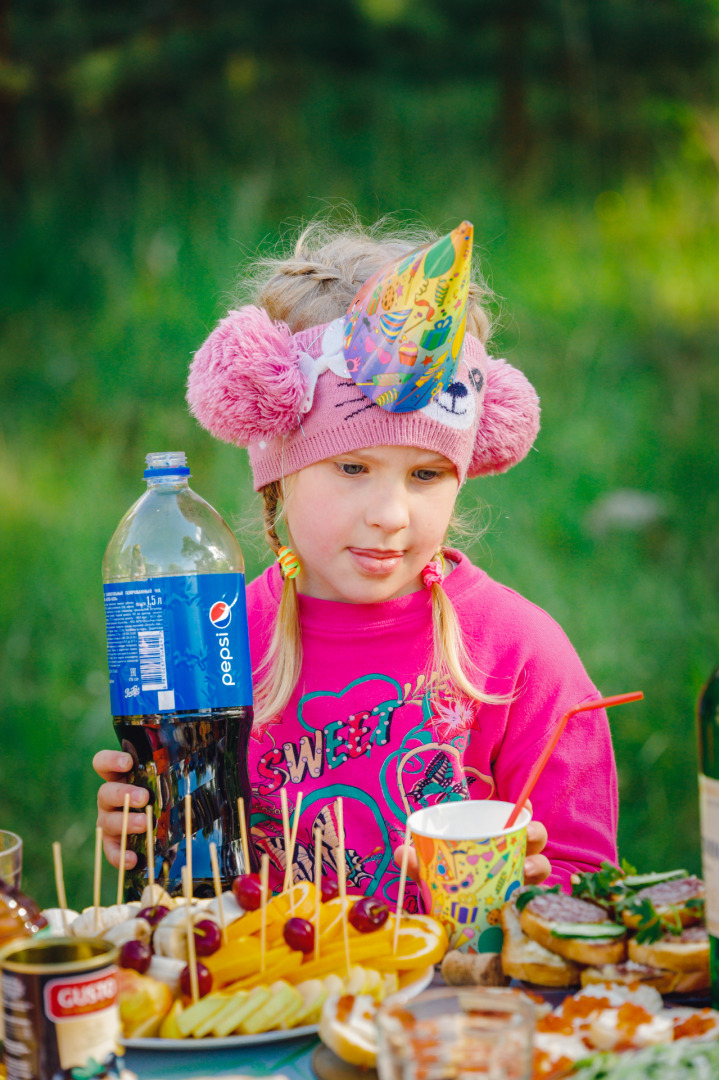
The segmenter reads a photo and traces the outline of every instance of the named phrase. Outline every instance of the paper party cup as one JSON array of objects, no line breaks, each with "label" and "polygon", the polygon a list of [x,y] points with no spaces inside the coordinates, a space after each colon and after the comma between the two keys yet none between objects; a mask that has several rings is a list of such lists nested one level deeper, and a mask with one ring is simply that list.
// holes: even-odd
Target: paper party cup
[{"label": "paper party cup", "polygon": [[426,912],[439,920],[446,930],[451,948],[472,952],[500,952],[502,944],[500,913],[503,904],[522,884],[526,845],[526,830],[531,817],[529,810],[523,809],[511,829],[503,828],[514,805],[508,802],[471,800],[438,804],[411,814],[409,823],[419,863],[420,885]]}]

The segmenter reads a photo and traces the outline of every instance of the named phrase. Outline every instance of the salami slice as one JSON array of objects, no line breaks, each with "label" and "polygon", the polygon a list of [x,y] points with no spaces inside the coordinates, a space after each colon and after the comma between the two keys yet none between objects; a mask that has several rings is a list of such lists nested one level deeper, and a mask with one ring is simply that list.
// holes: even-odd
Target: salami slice
[{"label": "salami slice", "polygon": [[569,896],[564,893],[548,893],[534,897],[527,905],[527,908],[538,917],[554,923],[594,923],[611,922],[610,916],[605,910],[591,903]]},{"label": "salami slice", "polygon": [[680,935],[673,935],[669,934],[665,935],[664,940],[680,943],[702,943],[708,939],[708,933],[706,927],[702,925],[694,925],[684,929]]},{"label": "salami slice", "polygon": [[636,893],[634,898],[639,900],[649,899],[655,907],[663,907],[682,904],[691,899],[704,897],[704,882],[695,876],[690,876],[677,880],[664,882],[643,889]]}]

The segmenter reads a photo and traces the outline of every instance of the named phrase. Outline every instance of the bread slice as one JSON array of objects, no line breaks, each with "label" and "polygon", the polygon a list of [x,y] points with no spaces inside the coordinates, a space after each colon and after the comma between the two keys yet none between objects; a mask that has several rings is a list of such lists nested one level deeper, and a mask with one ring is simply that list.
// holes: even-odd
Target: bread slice
[{"label": "bread slice", "polygon": [[577,965],[533,941],[523,932],[520,922],[520,916],[513,898],[504,904],[501,913],[501,920],[504,936],[501,958],[505,975],[537,985],[553,987],[565,987],[574,986],[579,983],[579,969]]},{"label": "bread slice", "polygon": [[[533,897],[521,912],[520,925],[525,934],[546,949],[577,963],[596,966],[620,962],[626,958],[626,933],[617,935],[617,924],[613,923],[605,911],[597,906],[560,893],[547,892]],[[556,932],[562,926],[583,924],[588,927],[603,923],[607,924],[607,937],[602,937],[598,931],[593,937],[574,936],[558,936]]]},{"label": "bread slice", "polygon": [[629,941],[628,950],[630,959],[638,963],[677,972],[709,971],[709,941],[706,928],[701,926],[687,927],[679,936],[666,934],[656,941],[649,943],[640,943],[634,938]]},{"label": "bread slice", "polygon": [[678,972],[672,972],[630,960],[617,964],[606,964],[599,967],[588,967],[581,970],[581,984],[584,986],[601,983],[618,983],[624,985],[630,985],[640,983],[652,986],[662,994],[674,992],[682,977]]}]

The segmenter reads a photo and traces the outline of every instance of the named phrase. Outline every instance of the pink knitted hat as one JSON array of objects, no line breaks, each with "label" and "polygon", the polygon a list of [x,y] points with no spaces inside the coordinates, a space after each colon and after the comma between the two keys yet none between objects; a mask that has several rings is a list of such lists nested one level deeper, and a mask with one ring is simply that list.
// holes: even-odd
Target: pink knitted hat
[{"label": "pink knitted hat", "polygon": [[366,397],[349,375],[343,346],[345,317],[293,334],[285,322],[274,323],[263,309],[249,305],[228,313],[197,352],[190,367],[187,398],[194,417],[217,438],[248,448],[256,490],[298,470],[332,456],[378,445],[405,445],[440,452],[456,465],[459,479],[502,472],[526,457],[539,431],[539,404],[536,392],[523,374],[503,361],[489,358],[478,339],[466,333],[462,357],[453,381],[421,409],[411,412],[388,412]]}]

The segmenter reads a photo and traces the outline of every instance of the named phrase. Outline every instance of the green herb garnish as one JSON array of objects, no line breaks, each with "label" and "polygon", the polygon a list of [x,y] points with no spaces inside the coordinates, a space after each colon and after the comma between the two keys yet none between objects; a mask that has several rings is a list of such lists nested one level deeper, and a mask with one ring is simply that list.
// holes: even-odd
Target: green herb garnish
[{"label": "green herb garnish", "polygon": [[599,871],[591,873],[582,873],[578,875],[578,880],[572,882],[572,896],[594,902],[603,906],[616,903],[626,891],[622,881],[626,871],[618,868],[609,862],[604,860]]},{"label": "green herb garnish", "polygon": [[629,900],[624,906],[623,910],[630,914],[638,917],[638,924],[636,934],[636,940],[639,944],[652,943],[660,939],[668,933],[674,936],[679,936],[684,928],[681,920],[679,908],[674,905],[670,906],[666,913],[660,915],[649,898]]}]

